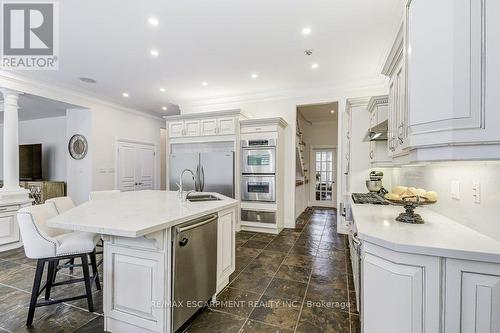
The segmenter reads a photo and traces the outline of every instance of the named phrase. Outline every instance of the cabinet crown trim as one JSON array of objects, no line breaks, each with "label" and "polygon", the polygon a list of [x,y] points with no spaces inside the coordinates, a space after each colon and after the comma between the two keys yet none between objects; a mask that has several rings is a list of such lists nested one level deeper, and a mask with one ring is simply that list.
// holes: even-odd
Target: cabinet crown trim
[{"label": "cabinet crown trim", "polygon": [[231,109],[233,110],[228,110],[209,112],[204,112],[184,114],[168,116],[163,117],[167,121],[172,121],[192,119],[214,118],[215,117],[234,117],[241,116],[246,119],[248,117],[239,109]]},{"label": "cabinet crown trim", "polygon": [[288,124],[284,119],[280,117],[275,117],[277,118],[271,118],[251,119],[246,119],[241,121],[240,124],[243,128],[245,126],[264,125],[278,125],[284,128],[288,126]]},{"label": "cabinet crown trim", "polygon": [[370,100],[368,104],[367,109],[369,112],[373,112],[375,109],[377,107],[381,105],[387,105],[389,101],[388,96],[389,95],[382,95],[378,96],[373,96]]},{"label": "cabinet crown trim", "polygon": [[396,67],[399,61],[403,55],[404,49],[404,24],[401,24],[392,47],[388,55],[386,62],[383,67],[382,74],[389,77],[393,74]]}]

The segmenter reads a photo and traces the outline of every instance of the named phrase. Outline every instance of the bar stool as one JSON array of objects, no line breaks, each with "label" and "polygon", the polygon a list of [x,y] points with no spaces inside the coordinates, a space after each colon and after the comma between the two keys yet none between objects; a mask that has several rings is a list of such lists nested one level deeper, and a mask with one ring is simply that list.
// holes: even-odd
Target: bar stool
[{"label": "bar stool", "polygon": [[53,203],[59,215],[75,207],[75,205],[73,201],[70,197],[66,196],[62,197],[59,197],[48,199],[44,202],[47,203]]},{"label": "bar stool", "polygon": [[[48,199],[44,202],[47,203],[52,203],[55,207],[59,215],[75,207],[75,205],[73,201],[70,197],[66,196],[64,197],[59,197]],[[74,258],[72,258],[65,264],[69,264],[69,270],[72,274],[73,272],[74,262]]]},{"label": "bar stool", "polygon": [[[32,326],[35,308],[78,299],[87,298],[89,312],[94,312],[91,283],[95,282],[97,290],[101,289],[95,254],[95,247],[99,239],[99,235],[86,232],[65,232],[64,230],[47,227],[47,220],[58,215],[53,202],[40,205],[22,208],[17,214],[17,218],[24,246],[25,253],[28,258],[37,259],[37,264],[26,325]],[[59,266],[59,260],[81,258],[82,265],[73,264],[72,267],[82,267],[84,277],[55,283],[56,272],[67,265]],[[50,299],[50,294],[53,287],[81,282],[85,283],[86,294],[77,296],[64,298],[56,300]],[[46,262],[48,264],[47,279],[46,283],[41,287],[42,277]],[[39,302],[38,298],[45,290],[45,300]],[[93,274],[89,274],[89,256]]]}]

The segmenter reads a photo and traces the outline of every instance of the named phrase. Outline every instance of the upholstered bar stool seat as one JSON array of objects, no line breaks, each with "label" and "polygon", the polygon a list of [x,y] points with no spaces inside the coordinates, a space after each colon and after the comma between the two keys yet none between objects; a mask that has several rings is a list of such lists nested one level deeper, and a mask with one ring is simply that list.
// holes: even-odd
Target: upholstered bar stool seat
[{"label": "upholstered bar stool seat", "polygon": [[[100,285],[95,253],[95,247],[100,238],[98,234],[83,232],[67,232],[63,230],[47,227],[47,221],[51,218],[57,216],[58,212],[53,203],[49,202],[42,205],[26,207],[18,211],[17,218],[24,246],[25,253],[28,258],[37,259],[37,264],[28,314],[27,325],[31,327],[36,307],[49,305],[83,298],[87,298],[89,312],[94,312],[92,296],[91,282],[95,282],[97,289],[100,290]],[[55,300],[50,298],[51,288],[72,283],[85,283],[86,294]],[[74,278],[59,282],[55,282],[57,272],[62,268],[71,268],[74,267],[82,267],[84,278]],[[46,283],[41,287],[41,281],[46,262],[48,267]],[[38,301],[38,297],[45,290],[45,301]],[[69,260],[70,264],[58,265],[61,260]],[[81,258],[81,264],[74,264],[74,258]],[[93,275],[89,274],[89,256]]]},{"label": "upholstered bar stool seat", "polygon": [[66,196],[64,197],[59,197],[48,199],[44,202],[47,203],[52,203],[56,206],[55,207],[59,214],[61,214],[75,207],[75,205],[73,201],[70,197]]}]

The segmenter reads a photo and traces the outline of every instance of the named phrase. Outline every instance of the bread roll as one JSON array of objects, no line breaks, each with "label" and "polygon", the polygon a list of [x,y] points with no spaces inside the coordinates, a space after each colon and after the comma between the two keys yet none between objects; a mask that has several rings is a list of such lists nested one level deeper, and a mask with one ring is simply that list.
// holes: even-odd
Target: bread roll
[{"label": "bread roll", "polygon": [[387,193],[384,197],[389,200],[401,200],[400,196],[394,193]]},{"label": "bread roll", "polygon": [[414,191],[415,195],[422,196],[426,196],[424,195],[428,192],[424,189],[420,188],[418,189],[417,189]]},{"label": "bread roll", "polygon": [[392,193],[398,196],[402,195],[405,191],[406,193],[407,187],[403,186],[396,186],[392,189]]},{"label": "bread roll", "polygon": [[424,196],[426,198],[430,201],[434,202],[437,201],[438,196],[436,192],[432,191],[429,191],[425,193]]}]

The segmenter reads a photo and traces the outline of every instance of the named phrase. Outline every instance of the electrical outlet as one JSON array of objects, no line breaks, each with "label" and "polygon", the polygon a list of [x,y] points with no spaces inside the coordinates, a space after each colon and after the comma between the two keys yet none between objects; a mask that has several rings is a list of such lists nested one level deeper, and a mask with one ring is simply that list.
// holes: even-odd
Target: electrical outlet
[{"label": "electrical outlet", "polygon": [[460,200],[460,183],[458,180],[454,180],[452,181],[451,182],[451,187],[450,192],[451,198],[456,200]]},{"label": "electrical outlet", "polygon": [[473,193],[473,197],[474,203],[479,204],[481,201],[481,192],[480,183],[477,181],[476,181],[474,182],[473,183],[472,189]]}]

